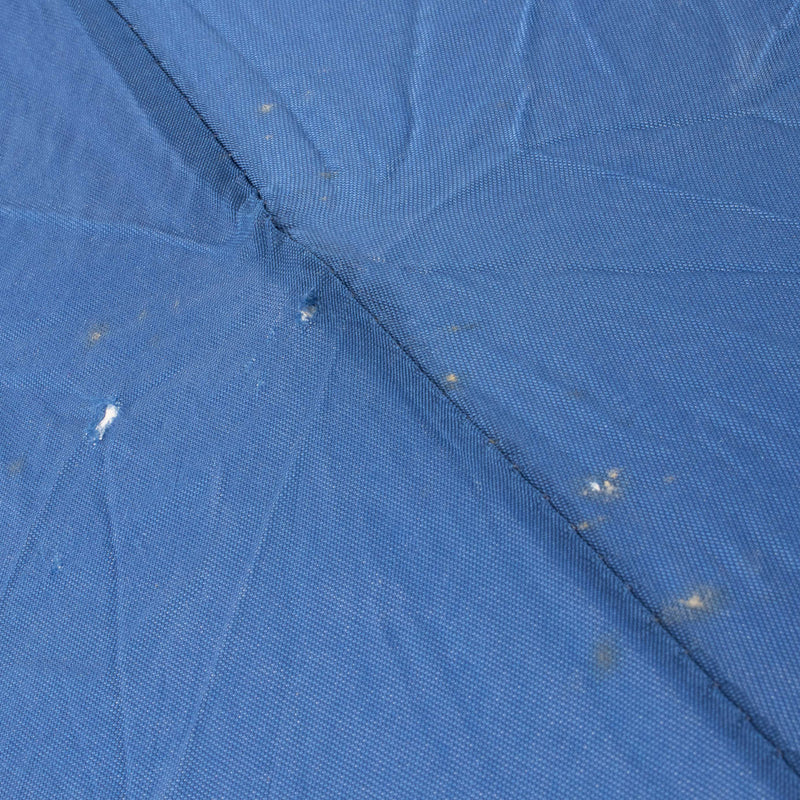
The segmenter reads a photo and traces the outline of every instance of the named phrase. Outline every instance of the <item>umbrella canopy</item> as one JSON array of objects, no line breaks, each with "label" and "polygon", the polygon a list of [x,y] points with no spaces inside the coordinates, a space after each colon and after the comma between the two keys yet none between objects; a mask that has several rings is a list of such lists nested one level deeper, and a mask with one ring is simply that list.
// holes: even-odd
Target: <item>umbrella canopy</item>
[{"label": "umbrella canopy", "polygon": [[503,0],[363,2],[356,0],[7,0],[0,8],[0,511],[0,795],[16,798],[740,798],[800,796],[800,318],[800,3],[783,0]]}]

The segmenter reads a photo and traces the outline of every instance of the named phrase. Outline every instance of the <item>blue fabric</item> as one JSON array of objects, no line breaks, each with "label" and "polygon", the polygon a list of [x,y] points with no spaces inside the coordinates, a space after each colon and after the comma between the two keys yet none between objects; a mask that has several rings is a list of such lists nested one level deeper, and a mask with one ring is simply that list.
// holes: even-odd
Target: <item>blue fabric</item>
[{"label": "blue fabric", "polygon": [[787,0],[401,2],[208,0],[9,0],[0,7],[0,511],[0,796],[12,798],[800,798],[800,469],[800,3]]}]

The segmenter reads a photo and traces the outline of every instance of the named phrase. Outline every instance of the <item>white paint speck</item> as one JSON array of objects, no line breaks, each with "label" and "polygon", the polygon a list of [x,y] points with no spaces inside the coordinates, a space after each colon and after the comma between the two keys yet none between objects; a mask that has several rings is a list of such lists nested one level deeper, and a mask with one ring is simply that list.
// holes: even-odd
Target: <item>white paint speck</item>
[{"label": "white paint speck", "polygon": [[315,315],[317,310],[316,306],[307,306],[300,309],[300,318],[302,322],[307,323],[311,322],[311,321]]},{"label": "white paint speck", "polygon": [[104,415],[95,428],[95,432],[98,440],[102,439],[107,429],[119,414],[119,410],[117,406],[113,404],[108,404],[105,409]]},{"label": "white paint speck", "polygon": [[307,325],[311,323],[317,313],[319,304],[318,297],[316,290],[311,290],[306,296],[299,310],[299,316],[300,322]]},{"label": "white paint speck", "polygon": [[616,499],[620,497],[622,490],[620,479],[620,469],[609,469],[604,477],[593,477],[588,479],[585,484],[582,492],[583,496],[598,500],[602,500],[607,501]]}]

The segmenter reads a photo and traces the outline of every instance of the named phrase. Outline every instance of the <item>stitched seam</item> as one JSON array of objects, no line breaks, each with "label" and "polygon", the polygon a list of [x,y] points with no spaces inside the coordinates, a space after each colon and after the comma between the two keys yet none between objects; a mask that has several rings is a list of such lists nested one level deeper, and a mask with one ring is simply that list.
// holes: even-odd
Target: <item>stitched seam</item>
[{"label": "stitched seam", "polygon": [[661,618],[658,613],[614,565],[607,559],[545,491],[516,464],[510,452],[493,442],[491,434],[478,422],[441,385],[434,376],[376,314],[354,289],[346,278],[330,263],[303,242],[297,239],[274,217],[259,189],[202,114],[176,81],[150,46],[113,0],[105,0],[131,31],[182,98],[186,102],[258,197],[276,230],[298,245],[320,262],[345,289],[355,301],[436,389],[497,451],[512,468],[547,504],[558,517],[562,519],[577,536],[624,587],[634,600],[639,603],[663,632],[672,640],[701,673],[705,675],[711,686],[740,713],[750,726],[775,752],[793,775],[800,778],[800,773],[786,757],[782,749],[773,739],[717,680]]}]

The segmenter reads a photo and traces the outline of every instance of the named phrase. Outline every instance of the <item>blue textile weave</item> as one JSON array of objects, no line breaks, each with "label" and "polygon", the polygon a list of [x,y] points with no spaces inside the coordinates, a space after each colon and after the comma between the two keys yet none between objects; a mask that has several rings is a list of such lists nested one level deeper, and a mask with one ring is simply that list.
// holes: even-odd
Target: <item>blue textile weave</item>
[{"label": "blue textile weave", "polygon": [[0,19],[0,797],[157,799],[800,798],[800,2],[789,0],[304,0],[4,0]]}]

